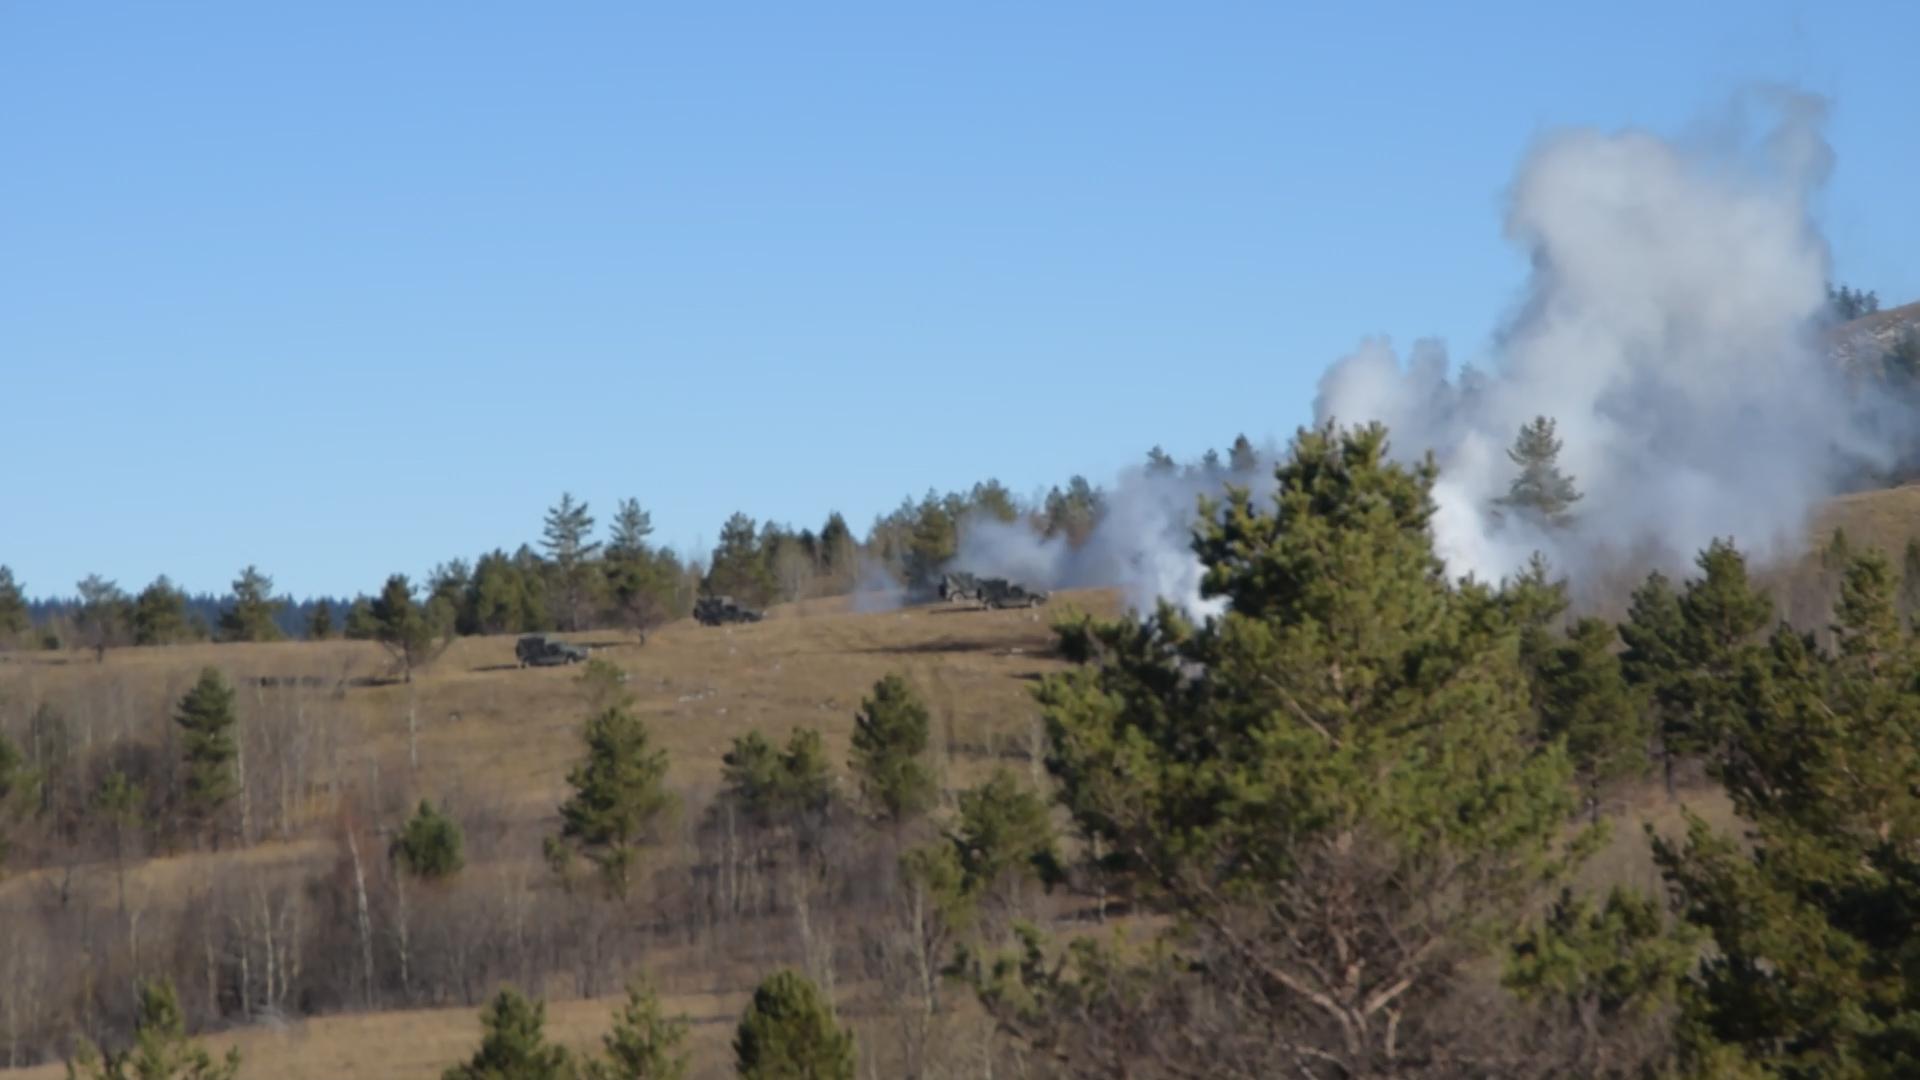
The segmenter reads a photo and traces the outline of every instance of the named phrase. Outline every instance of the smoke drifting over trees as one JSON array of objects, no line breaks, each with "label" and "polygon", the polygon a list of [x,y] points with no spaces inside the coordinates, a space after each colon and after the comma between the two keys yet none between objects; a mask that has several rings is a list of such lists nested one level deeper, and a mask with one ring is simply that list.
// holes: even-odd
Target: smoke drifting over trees
[{"label": "smoke drifting over trees", "polygon": [[[1891,446],[1860,422],[1849,386],[1814,336],[1827,311],[1828,252],[1811,210],[1833,160],[1821,134],[1825,104],[1812,97],[1777,94],[1744,102],[1771,119],[1762,131],[1745,131],[1741,114],[1715,138],[1675,141],[1638,131],[1567,130],[1544,137],[1522,163],[1511,190],[1505,232],[1532,260],[1519,312],[1500,333],[1490,372],[1451,371],[1443,344],[1423,340],[1402,356],[1384,341],[1369,341],[1325,373],[1315,411],[1318,420],[1386,422],[1402,458],[1433,452],[1441,465],[1436,530],[1441,552],[1455,570],[1494,578],[1515,570],[1536,548],[1575,571],[1598,557],[1631,554],[1671,564],[1727,534],[1762,556],[1792,553],[1803,544],[1810,512],[1849,469],[1890,462]],[[1553,418],[1565,447],[1559,461],[1586,493],[1578,517],[1563,530],[1488,512],[1513,477],[1505,450],[1517,430],[1540,414]]]},{"label": "smoke drifting over trees", "polygon": [[[1895,465],[1901,439],[1913,431],[1907,405],[1893,395],[1852,383],[1817,336],[1832,318],[1828,251],[1812,209],[1834,159],[1821,134],[1826,104],[1817,98],[1780,92],[1742,99],[1708,138],[1668,139],[1643,131],[1563,130],[1543,137],[1523,159],[1509,192],[1505,233],[1532,261],[1516,312],[1497,335],[1490,371],[1454,367],[1443,342],[1422,339],[1403,353],[1383,339],[1368,339],[1324,373],[1314,407],[1315,424],[1382,421],[1393,434],[1392,454],[1411,462],[1432,451],[1440,467],[1434,527],[1440,553],[1455,572],[1496,580],[1518,571],[1536,550],[1570,573],[1623,560],[1683,569],[1690,554],[1727,535],[1764,560],[1802,550],[1812,509],[1854,475]],[[1144,467],[1122,474],[1082,544],[1037,536],[1017,523],[966,521],[955,566],[1048,586],[1117,585],[1142,610],[1164,597],[1197,616],[1219,610],[1202,599],[1190,537],[1200,495],[1220,496],[1228,482],[1271,491],[1272,456],[1241,443],[1225,468],[1216,458],[1181,470],[1157,446]],[[1578,514],[1501,513],[1519,469],[1509,454],[1516,435],[1545,419],[1562,445],[1557,464],[1580,489]]]}]

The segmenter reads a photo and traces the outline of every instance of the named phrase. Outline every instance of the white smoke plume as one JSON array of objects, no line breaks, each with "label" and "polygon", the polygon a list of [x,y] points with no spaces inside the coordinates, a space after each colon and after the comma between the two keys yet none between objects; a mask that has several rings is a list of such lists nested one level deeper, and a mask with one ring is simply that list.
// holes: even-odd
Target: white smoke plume
[{"label": "white smoke plume", "polygon": [[[1628,557],[1678,567],[1716,537],[1731,536],[1763,557],[1793,554],[1804,544],[1811,511],[1834,490],[1841,464],[1883,464],[1894,456],[1858,423],[1842,375],[1814,338],[1826,300],[1829,259],[1811,209],[1833,163],[1820,131],[1826,106],[1818,99],[1781,92],[1746,100],[1769,115],[1769,128],[1756,139],[1727,123],[1711,138],[1670,141],[1642,131],[1567,130],[1541,140],[1524,159],[1510,191],[1505,234],[1530,255],[1532,268],[1517,313],[1500,334],[1489,371],[1452,370],[1443,343],[1421,340],[1402,356],[1383,340],[1369,340],[1324,373],[1314,409],[1316,422],[1385,422],[1395,454],[1410,461],[1432,450],[1438,462],[1436,542],[1452,571],[1498,581],[1540,550],[1564,573]],[[1200,567],[1190,547],[1197,495],[1218,488],[1223,477],[1197,470],[1173,474],[1142,469],[1123,474],[1089,540],[1079,548],[1037,538],[1024,525],[966,522],[954,567],[1045,587],[1118,586],[1139,611],[1166,597],[1197,617],[1219,610],[1199,597]],[[1583,492],[1570,526],[1545,532],[1489,512],[1516,472],[1506,453],[1522,425],[1539,414],[1555,419],[1564,447],[1559,463]],[[1270,455],[1250,477],[1261,496],[1272,490]]]},{"label": "white smoke plume", "polygon": [[[1440,552],[1454,571],[1496,580],[1538,550],[1575,575],[1596,558],[1634,553],[1673,564],[1725,535],[1764,557],[1792,554],[1804,544],[1812,510],[1834,488],[1843,462],[1885,463],[1890,448],[1873,445],[1856,422],[1843,376],[1814,338],[1825,303],[1829,261],[1811,209],[1833,161],[1819,131],[1825,106],[1817,99],[1780,93],[1759,102],[1773,117],[1762,138],[1682,142],[1638,132],[1565,131],[1542,140],[1525,159],[1511,190],[1505,232],[1531,255],[1532,270],[1520,309],[1500,337],[1491,372],[1450,374],[1442,345],[1418,342],[1403,361],[1385,342],[1369,341],[1322,377],[1316,420],[1385,422],[1397,453],[1410,459],[1432,449],[1441,467],[1435,532]],[[1583,491],[1572,526],[1544,533],[1488,512],[1516,472],[1505,453],[1522,425],[1539,414],[1555,419],[1564,446],[1559,463]]]},{"label": "white smoke plume", "polygon": [[1164,598],[1198,619],[1225,609],[1219,600],[1202,600],[1200,589],[1203,568],[1191,548],[1197,508],[1201,495],[1223,496],[1228,481],[1251,489],[1257,498],[1265,498],[1275,487],[1269,455],[1262,455],[1262,466],[1242,475],[1198,468],[1158,471],[1143,467],[1126,470],[1104,495],[1104,510],[1092,532],[1079,547],[1070,546],[1065,537],[1040,538],[1024,523],[1005,523],[990,519],[970,519],[962,523],[959,546],[952,567],[986,576],[1002,576],[1042,588],[1120,587],[1129,606],[1145,613]]},{"label": "white smoke plume", "polygon": [[856,567],[856,579],[852,595],[853,611],[864,613],[894,611],[906,602],[906,590],[880,561],[861,555]]}]

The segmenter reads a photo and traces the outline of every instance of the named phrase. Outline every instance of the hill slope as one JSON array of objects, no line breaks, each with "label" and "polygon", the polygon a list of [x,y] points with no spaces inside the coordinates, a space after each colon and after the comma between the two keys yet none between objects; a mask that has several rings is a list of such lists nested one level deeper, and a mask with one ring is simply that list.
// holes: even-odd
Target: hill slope
[{"label": "hill slope", "polygon": [[[235,879],[256,890],[329,878],[342,860],[340,804],[391,822],[422,794],[452,806],[473,831],[468,879],[505,890],[542,879],[538,839],[552,830],[586,705],[573,668],[521,669],[514,665],[512,637],[461,639],[409,685],[385,680],[389,663],[377,646],[348,641],[111,650],[100,664],[84,653],[0,655],[0,727],[19,737],[32,710],[44,704],[85,725],[87,742],[165,741],[169,708],[205,664],[220,667],[238,686],[253,759],[252,842],[246,849],[160,855],[129,866],[126,888],[150,926],[189,916],[211,882]],[[935,757],[950,792],[1002,762],[1023,773],[1036,767],[1035,679],[1059,668],[1047,622],[1068,607],[1112,615],[1118,597],[1093,590],[1063,595],[1044,611],[979,612],[930,606],[862,615],[840,600],[778,608],[763,623],[710,629],[687,621],[661,630],[644,644],[616,634],[569,635],[626,670],[637,707],[671,757],[670,783],[696,808],[717,785],[721,756],[734,738],[756,728],[777,742],[798,725],[821,729],[831,762],[844,764],[854,711],[875,680],[890,671],[904,674],[928,701],[935,721]],[[430,1077],[471,1048],[478,1032],[475,1007],[454,1005],[241,1024],[209,1041],[242,1045],[248,1075]],[[654,940],[643,964],[676,1009],[692,1016],[698,1075],[721,1075],[733,1018],[758,971],[795,960],[789,922],[727,929],[724,943]],[[49,866],[0,881],[0,923],[54,902],[112,912],[117,881],[110,859],[97,847],[66,857],[37,853]],[[1815,527],[1816,537],[1842,526],[1854,540],[1899,553],[1920,531],[1920,485],[1848,496],[1829,503]],[[553,999],[550,1026],[560,1041],[590,1047],[615,1003],[606,987],[584,994],[568,979],[533,987]],[[1640,829],[1627,825],[1592,870],[1607,880],[1655,885]],[[869,1009],[870,989],[848,981],[839,988],[845,1016],[872,1036],[883,1060],[888,1029]],[[1677,809],[1652,790],[1617,809],[1663,829],[1677,822]],[[298,769],[285,762],[284,732],[308,731]],[[1724,820],[1725,807],[1709,795],[1691,800],[1707,816]],[[61,1076],[56,1065],[10,1075]],[[685,866],[669,857],[662,872],[683,875]],[[12,943],[0,927],[0,954],[27,943]],[[0,984],[12,978],[0,956]]]}]

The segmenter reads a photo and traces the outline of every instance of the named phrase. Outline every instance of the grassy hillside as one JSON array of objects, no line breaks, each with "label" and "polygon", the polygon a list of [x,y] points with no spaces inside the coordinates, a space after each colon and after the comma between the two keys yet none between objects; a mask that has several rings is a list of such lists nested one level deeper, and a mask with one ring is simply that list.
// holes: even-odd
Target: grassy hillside
[{"label": "grassy hillside", "polygon": [[[389,660],[377,646],[353,641],[110,650],[99,664],[86,652],[0,654],[0,728],[22,741],[34,709],[48,705],[66,716],[83,746],[166,740],[169,709],[206,664],[220,668],[237,686],[250,755],[249,846],[219,851],[165,850],[130,863],[123,882],[131,907],[152,926],[188,916],[218,879],[293,889],[340,872],[343,805],[390,823],[423,794],[450,805],[471,831],[470,879],[537,898],[539,838],[553,829],[585,707],[575,668],[519,669],[510,636],[461,639],[409,684],[392,680]],[[1033,682],[1057,669],[1047,622],[1069,607],[1110,615],[1119,605],[1112,593],[1065,593],[1043,611],[981,612],[930,607],[860,614],[844,599],[778,608],[762,623],[714,629],[681,622],[640,641],[603,632],[571,636],[627,670],[636,705],[671,758],[671,782],[692,809],[704,803],[718,781],[721,755],[735,737],[756,728],[778,742],[797,725],[822,730],[833,762],[844,763],[855,710],[876,679],[892,671],[907,676],[934,714],[934,757],[950,793],[1001,762],[1027,773],[1037,737]],[[210,1042],[242,1046],[250,1076],[433,1077],[477,1039],[477,1008],[458,1004],[290,1019],[291,1013],[225,1020]],[[692,1019],[698,1075],[723,1075],[732,1022],[759,972],[794,959],[790,923],[777,920],[757,929],[727,930],[719,943],[676,934],[649,939],[644,969]],[[12,979],[6,964],[34,962],[2,926],[12,914],[76,905],[113,912],[123,883],[97,845],[83,852],[29,851],[38,868],[0,880],[0,953],[0,980]],[[1814,526],[1817,536],[1843,526],[1853,540],[1899,552],[1920,530],[1920,486],[1835,499]],[[1655,789],[1628,793],[1609,808],[1622,819],[1608,848],[1587,869],[1588,880],[1655,885],[1640,823],[1677,828],[1680,808]],[[582,984],[552,976],[533,989],[548,996],[554,1037],[583,1048],[594,1044],[617,1000],[606,984],[582,994]],[[850,977],[837,988],[844,1013],[883,1062],[890,1036],[873,987]],[[1724,799],[1696,790],[1685,801],[1714,820],[1728,821]],[[668,878],[686,871],[678,855],[656,864]],[[7,1075],[57,1076],[57,1065]],[[0,1016],[0,1064],[5,1062],[5,1018]]]},{"label": "grassy hillside", "polygon": [[[460,639],[409,684],[392,680],[390,661],[376,644],[353,642],[205,645],[111,650],[97,664],[90,653],[0,653],[0,728],[26,744],[32,711],[47,706],[65,717],[80,748],[167,743],[170,707],[208,664],[234,682],[249,765],[249,845],[240,850],[160,852],[128,864],[123,884],[136,916],[154,926],[188,918],[212,881],[291,889],[336,872],[342,857],[341,806],[390,825],[422,795],[449,806],[469,829],[468,881],[513,883],[522,892],[545,876],[539,840],[554,829],[586,708],[575,667],[518,668],[510,636]],[[933,758],[951,792],[999,762],[1028,772],[1037,731],[1031,687],[1057,667],[1048,620],[1070,609],[1112,614],[1118,599],[1098,591],[1065,594],[1041,611],[988,612],[936,607],[856,614],[845,599],[778,608],[762,623],[713,628],[686,621],[655,632],[646,642],[601,632],[571,637],[627,671],[636,706],[671,759],[669,783],[682,795],[684,831],[717,783],[724,752],[735,737],[757,728],[779,743],[798,725],[821,730],[832,762],[845,763],[854,714],[875,681],[891,671],[905,675],[929,704],[934,720]],[[236,1032],[251,1061],[248,1075],[432,1076],[474,1037],[476,1009],[458,1008],[322,1018]],[[764,944],[742,936],[721,949],[661,943],[649,953],[648,971],[697,1018],[718,1022],[764,967],[793,959],[778,942],[791,931],[773,925]],[[0,914],[84,905],[111,914],[123,883],[103,849],[22,852],[41,866],[0,880]],[[555,1007],[560,1036],[590,1042],[615,1000],[604,999]],[[563,982],[533,988],[559,1000],[578,993]],[[672,878],[678,854],[664,854],[655,866]],[[723,1033],[697,1041],[724,1057]]]}]

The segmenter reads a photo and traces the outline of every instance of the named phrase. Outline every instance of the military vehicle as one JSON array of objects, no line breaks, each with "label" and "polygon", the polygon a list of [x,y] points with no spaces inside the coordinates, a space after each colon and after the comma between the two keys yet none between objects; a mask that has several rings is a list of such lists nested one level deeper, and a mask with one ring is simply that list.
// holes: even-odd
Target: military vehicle
[{"label": "military vehicle", "polygon": [[973,574],[961,572],[944,573],[938,588],[938,594],[941,600],[949,602],[972,599],[979,599],[980,586],[979,579]]},{"label": "military vehicle", "polygon": [[1034,607],[1045,603],[1049,594],[1045,591],[1031,590],[1017,583],[998,578],[981,579],[979,599],[983,606],[990,609],[1017,607]]},{"label": "military vehicle", "polygon": [[586,660],[589,653],[585,648],[565,642],[545,634],[529,634],[518,638],[515,651],[520,666],[551,666],[577,663]]},{"label": "military vehicle", "polygon": [[987,609],[1037,606],[1046,602],[1049,594],[1043,591],[1033,590],[1004,578],[982,578],[965,572],[952,572],[943,575],[939,588],[940,599],[949,602],[972,601]]},{"label": "military vehicle", "polygon": [[737,622],[759,622],[763,617],[763,612],[740,605],[729,596],[702,596],[695,602],[693,613],[696,619],[704,625],[712,626]]}]

